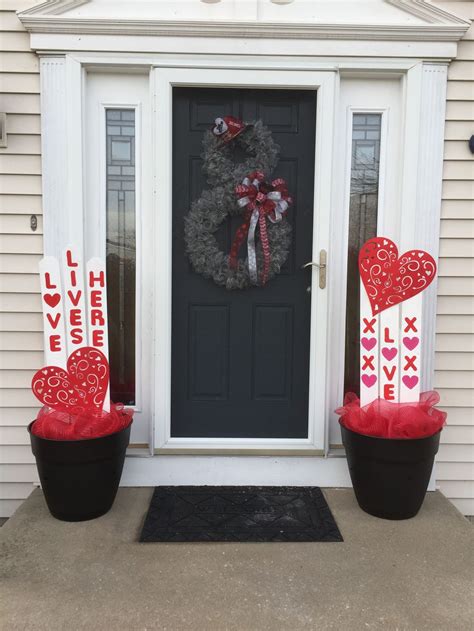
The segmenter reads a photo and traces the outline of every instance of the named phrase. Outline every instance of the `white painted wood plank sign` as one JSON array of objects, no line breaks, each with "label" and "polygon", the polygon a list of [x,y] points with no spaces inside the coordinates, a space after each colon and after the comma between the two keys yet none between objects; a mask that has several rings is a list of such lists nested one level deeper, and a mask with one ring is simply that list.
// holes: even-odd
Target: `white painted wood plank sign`
[{"label": "white painted wood plank sign", "polygon": [[[99,349],[108,359],[109,355],[108,348],[108,322],[107,303],[106,272],[105,261],[99,258],[92,258],[87,262],[86,269],[87,304],[89,342],[90,346]],[[104,402],[104,410],[110,411],[110,383]]]},{"label": "white painted wood plank sign", "polygon": [[69,246],[64,250],[62,263],[64,284],[64,298],[68,356],[72,354],[77,348],[88,345],[86,314],[86,307],[84,287],[84,272],[78,252],[73,246]]},{"label": "white painted wood plank sign", "polygon": [[400,356],[399,349],[399,321],[400,309],[399,305],[396,305],[378,315],[380,322],[379,332],[380,336],[379,372],[380,378],[380,397],[388,401],[399,402],[399,360]]},{"label": "white painted wood plank sign", "polygon": [[373,316],[369,300],[362,283],[361,282],[360,293],[360,402],[361,407],[378,398],[379,394],[379,319]]},{"label": "white painted wood plank sign", "polygon": [[421,380],[420,376],[421,360],[421,336],[422,314],[422,295],[420,294],[408,300],[401,305],[401,322],[400,333],[401,337],[400,346],[401,375],[400,384],[400,399],[405,402],[419,401]]},{"label": "white painted wood plank sign", "polygon": [[421,377],[420,352],[422,341],[422,293],[436,277],[436,262],[426,251],[412,249],[398,257],[398,248],[389,238],[376,237],[366,242],[359,252],[359,270],[361,278],[360,323],[360,403],[361,407],[379,398],[396,403],[419,402]]},{"label": "white painted wood plank sign", "polygon": [[89,345],[102,351],[107,358],[108,356],[107,298],[106,283],[106,275],[105,262],[98,258],[93,258],[88,261],[86,266],[87,284],[87,305],[89,340]]},{"label": "white painted wood plank sign", "polygon": [[64,301],[63,296],[59,264],[56,258],[47,256],[43,258],[39,263],[42,308],[43,312],[44,346],[44,354],[47,365],[55,365],[61,368],[65,368],[67,360],[67,349],[65,329]]}]

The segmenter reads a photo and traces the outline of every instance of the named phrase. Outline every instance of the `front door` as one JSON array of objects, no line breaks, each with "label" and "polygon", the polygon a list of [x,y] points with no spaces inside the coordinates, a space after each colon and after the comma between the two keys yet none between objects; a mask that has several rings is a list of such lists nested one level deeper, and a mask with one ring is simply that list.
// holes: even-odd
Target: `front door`
[{"label": "front door", "polygon": [[[301,267],[312,258],[316,102],[316,92],[310,90],[234,89],[181,87],[173,89],[172,350],[171,415],[171,438],[222,438],[299,439],[308,437],[308,405],[311,308],[311,272]],[[261,120],[271,131],[280,148],[279,163],[272,177],[284,177],[294,201],[288,212],[288,219],[292,226],[292,244],[287,261],[281,272],[262,287],[229,291],[196,273],[188,262],[184,241],[184,219],[192,203],[208,186],[202,168],[202,138],[217,116],[232,115],[247,121]],[[222,249],[227,253],[240,220],[236,218],[223,225],[216,237]]]}]

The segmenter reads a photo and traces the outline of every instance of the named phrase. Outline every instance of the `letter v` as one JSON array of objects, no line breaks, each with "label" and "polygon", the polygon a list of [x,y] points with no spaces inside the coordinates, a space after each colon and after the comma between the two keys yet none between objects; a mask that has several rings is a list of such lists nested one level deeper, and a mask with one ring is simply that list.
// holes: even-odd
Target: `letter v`
[{"label": "letter v", "polygon": [[57,326],[61,317],[61,313],[57,313],[54,319],[52,318],[51,314],[47,313],[46,316],[50,324],[53,329],[57,328]]},{"label": "letter v", "polygon": [[392,380],[396,370],[396,366],[392,366],[391,370],[389,372],[386,366],[383,366],[383,371],[384,371],[387,378],[390,382]]},{"label": "letter v", "polygon": [[80,299],[81,295],[82,292],[79,290],[76,292],[75,297],[71,290],[68,290],[67,294],[71,301],[73,305],[73,306],[77,307],[78,304]]}]

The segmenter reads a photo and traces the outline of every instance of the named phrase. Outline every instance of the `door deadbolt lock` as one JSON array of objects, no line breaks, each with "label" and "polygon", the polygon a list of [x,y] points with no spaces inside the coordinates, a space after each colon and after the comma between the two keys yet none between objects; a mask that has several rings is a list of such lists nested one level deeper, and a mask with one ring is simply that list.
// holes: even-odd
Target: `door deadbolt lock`
[{"label": "door deadbolt lock", "polygon": [[326,250],[321,250],[319,257],[319,263],[311,261],[303,265],[301,269],[305,269],[309,267],[314,267],[318,268],[319,272],[319,287],[324,290],[326,286],[326,280],[327,258],[327,254]]}]

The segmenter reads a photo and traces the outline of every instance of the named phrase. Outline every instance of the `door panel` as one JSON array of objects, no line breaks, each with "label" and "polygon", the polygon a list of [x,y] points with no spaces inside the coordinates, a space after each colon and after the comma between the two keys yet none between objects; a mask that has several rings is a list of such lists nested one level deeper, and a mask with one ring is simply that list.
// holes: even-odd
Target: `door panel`
[{"label": "door panel", "polygon": [[[308,434],[308,399],[310,312],[309,273],[301,270],[301,266],[311,259],[313,214],[316,95],[313,91],[175,88],[173,92],[173,255],[172,318],[172,392],[171,437],[272,438],[306,438]],[[215,117],[229,114],[249,121],[260,118],[268,125],[281,149],[279,163],[272,177],[284,177],[295,202],[289,209],[288,218],[293,228],[291,250],[283,270],[265,286],[238,291],[227,291],[193,271],[184,250],[184,219],[192,203],[207,186],[201,158],[203,133],[210,128]],[[221,248],[228,252],[240,219],[234,218],[223,225],[216,235]]]}]

